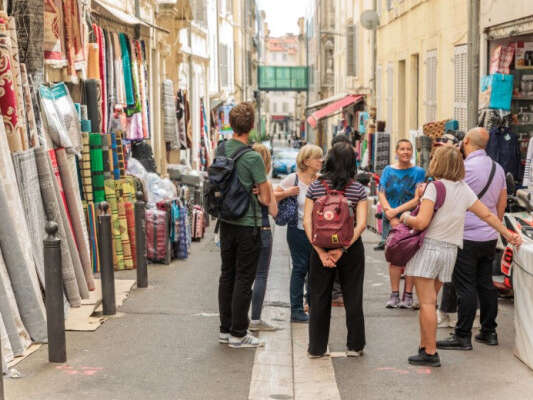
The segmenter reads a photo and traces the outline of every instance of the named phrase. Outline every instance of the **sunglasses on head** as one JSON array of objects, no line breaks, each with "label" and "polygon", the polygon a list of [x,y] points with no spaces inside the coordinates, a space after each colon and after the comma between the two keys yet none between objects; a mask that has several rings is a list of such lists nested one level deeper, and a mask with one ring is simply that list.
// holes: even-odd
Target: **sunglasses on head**
[{"label": "sunglasses on head", "polygon": [[458,144],[459,142],[459,140],[455,138],[443,137],[438,137],[440,138],[436,138],[436,143],[440,143],[445,144],[450,142],[454,144]]}]

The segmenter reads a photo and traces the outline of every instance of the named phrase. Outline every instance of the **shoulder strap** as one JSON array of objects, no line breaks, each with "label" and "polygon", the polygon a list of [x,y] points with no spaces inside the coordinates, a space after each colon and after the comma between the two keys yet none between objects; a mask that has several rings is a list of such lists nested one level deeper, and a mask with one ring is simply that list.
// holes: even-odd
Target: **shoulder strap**
[{"label": "shoulder strap", "polygon": [[245,147],[241,147],[234,152],[230,157],[235,162],[243,155],[248,152],[252,151],[252,149],[248,146],[243,146]]},{"label": "shoulder strap", "polygon": [[436,200],[434,208],[436,212],[444,203],[446,196],[446,190],[445,185],[441,182],[437,180],[432,182],[435,186],[437,195],[436,196]]},{"label": "shoulder strap", "polygon": [[297,174],[295,171],[295,179],[294,186],[298,186],[299,182],[299,179]]},{"label": "shoulder strap", "polygon": [[216,156],[225,156],[225,147],[226,141],[222,140],[224,141],[219,142],[219,143],[216,149]]},{"label": "shoulder strap", "polygon": [[478,199],[480,199],[485,195],[489,188],[493,180],[495,174],[496,168],[496,164],[493,159],[492,161],[492,165],[491,170],[487,183],[480,193],[478,195]]}]

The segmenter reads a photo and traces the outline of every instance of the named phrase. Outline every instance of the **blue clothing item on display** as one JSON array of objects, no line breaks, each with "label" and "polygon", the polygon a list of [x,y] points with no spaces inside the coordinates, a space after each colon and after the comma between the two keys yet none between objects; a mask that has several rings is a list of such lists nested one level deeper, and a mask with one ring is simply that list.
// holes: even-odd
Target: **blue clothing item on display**
[{"label": "blue clothing item on display", "polygon": [[358,128],[360,134],[366,133],[365,124],[365,123],[369,118],[369,114],[366,112],[360,112],[359,115],[359,130]]},{"label": "blue clothing item on display", "polygon": [[417,184],[425,182],[425,171],[422,167],[415,166],[405,169],[396,169],[388,165],[383,171],[380,180],[380,191],[384,192],[388,202],[393,209],[413,199],[414,197]]}]

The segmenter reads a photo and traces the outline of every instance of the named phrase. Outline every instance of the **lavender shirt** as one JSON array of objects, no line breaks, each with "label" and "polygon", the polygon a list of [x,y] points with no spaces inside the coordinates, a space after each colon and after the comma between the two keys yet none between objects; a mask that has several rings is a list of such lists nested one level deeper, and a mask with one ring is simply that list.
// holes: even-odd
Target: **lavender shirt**
[{"label": "lavender shirt", "polygon": [[[466,175],[464,180],[477,195],[483,190],[488,181],[492,165],[492,160],[483,149],[471,153],[466,159],[465,164]],[[489,241],[498,239],[498,233],[486,223],[481,220],[471,212],[467,212],[465,220],[464,236],[464,240],[475,241]],[[497,215],[497,205],[501,191],[506,189],[506,182],[504,170],[499,164],[496,164],[496,171],[492,182],[489,188],[481,200],[490,210],[493,214]]]}]

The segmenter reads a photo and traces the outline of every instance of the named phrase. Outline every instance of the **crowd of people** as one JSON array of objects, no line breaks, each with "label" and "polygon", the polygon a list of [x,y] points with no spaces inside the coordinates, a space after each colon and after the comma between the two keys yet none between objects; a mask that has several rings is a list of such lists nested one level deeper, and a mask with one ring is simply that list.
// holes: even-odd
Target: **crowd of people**
[{"label": "crowd of people", "polygon": [[[223,157],[230,159],[240,182],[250,196],[249,207],[237,218],[220,218],[220,235],[222,264],[219,286],[220,327],[219,342],[234,348],[261,347],[265,342],[248,332],[278,329],[261,318],[273,244],[269,215],[287,224],[287,239],[292,262],[290,286],[291,322],[309,324],[308,354],[311,359],[327,356],[332,301],[340,292],[346,313],[347,339],[346,356],[362,356],[366,341],[363,307],[363,291],[365,256],[362,234],[367,225],[368,189],[358,177],[355,149],[345,136],[337,135],[325,157],[321,148],[310,144],[303,146],[297,155],[297,172],[289,175],[275,187],[268,178],[271,167],[270,151],[257,143],[251,151],[242,151],[248,144],[248,135],[254,124],[253,105],[242,103],[231,110],[230,117],[234,137],[225,143]],[[419,300],[420,338],[418,351],[407,359],[410,364],[436,367],[441,365],[437,349],[471,350],[471,332],[479,302],[481,329],[475,340],[490,345],[496,345],[497,293],[491,282],[491,269],[498,233],[515,246],[522,244],[520,236],[508,231],[501,223],[506,202],[505,176],[501,167],[490,159],[484,150],[488,142],[488,133],[481,127],[468,132],[463,141],[442,139],[432,157],[428,171],[412,165],[413,148],[408,140],[401,139],[396,146],[397,162],[384,170],[380,180],[379,200],[383,210],[383,244],[376,248],[380,250],[397,239],[401,225],[413,232],[422,232],[420,246],[404,265],[389,265],[391,292],[386,308],[414,308],[414,289]],[[456,330],[448,339],[437,341],[437,296],[443,284],[455,292],[458,314]],[[400,284],[403,273],[405,277],[404,293],[400,297]],[[326,229],[329,241],[324,241]],[[251,322],[248,317],[251,304]]]}]

